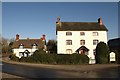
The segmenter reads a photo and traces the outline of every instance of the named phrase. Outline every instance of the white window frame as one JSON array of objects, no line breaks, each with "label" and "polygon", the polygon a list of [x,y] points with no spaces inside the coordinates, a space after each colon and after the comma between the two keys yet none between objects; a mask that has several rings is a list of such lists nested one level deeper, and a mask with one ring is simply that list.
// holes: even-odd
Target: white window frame
[{"label": "white window frame", "polygon": [[68,54],[72,54],[72,49],[66,49],[66,53]]},{"label": "white window frame", "polygon": [[72,32],[66,32],[66,36],[72,36]]},{"label": "white window frame", "polygon": [[93,32],[93,36],[98,36],[100,34],[97,32]]},{"label": "white window frame", "polygon": [[93,41],[93,45],[97,45],[99,42],[99,40],[95,39]]},{"label": "white window frame", "polygon": [[85,40],[81,39],[83,40],[80,40],[80,45],[85,45]]},{"label": "white window frame", "polygon": [[93,54],[95,57],[96,53],[96,49],[93,49]]},{"label": "white window frame", "polygon": [[80,36],[85,36],[85,32],[80,32]]},{"label": "white window frame", "polygon": [[66,45],[72,45],[72,40],[66,40]]}]

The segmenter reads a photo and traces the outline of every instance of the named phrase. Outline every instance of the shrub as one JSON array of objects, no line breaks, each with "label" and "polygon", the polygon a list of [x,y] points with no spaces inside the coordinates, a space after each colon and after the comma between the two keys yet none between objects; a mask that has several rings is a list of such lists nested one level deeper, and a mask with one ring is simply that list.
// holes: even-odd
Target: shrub
[{"label": "shrub", "polygon": [[105,44],[107,43],[102,42],[98,43],[98,44],[96,48],[96,53],[95,57],[97,65],[98,63],[101,64],[108,63],[109,62],[108,58],[109,60],[108,56],[109,58],[109,47]]},{"label": "shrub", "polygon": [[27,57],[21,57],[20,60],[20,62],[28,62],[27,59]]},{"label": "shrub", "polygon": [[8,57],[12,60],[15,61],[19,61],[19,58],[17,57],[13,54],[12,54]]}]

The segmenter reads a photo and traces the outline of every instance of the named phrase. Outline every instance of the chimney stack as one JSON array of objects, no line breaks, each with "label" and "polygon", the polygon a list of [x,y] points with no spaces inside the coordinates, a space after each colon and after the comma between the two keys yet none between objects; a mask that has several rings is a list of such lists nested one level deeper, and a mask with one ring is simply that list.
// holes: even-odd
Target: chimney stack
[{"label": "chimney stack", "polygon": [[41,39],[43,40],[41,41],[45,41],[46,39],[46,35],[43,34]]},{"label": "chimney stack", "polygon": [[102,19],[103,18],[100,18],[99,17],[98,22],[101,26],[103,24]]},{"label": "chimney stack", "polygon": [[57,22],[60,22],[60,17],[58,15],[57,20]]},{"label": "chimney stack", "polygon": [[17,33],[16,37],[16,41],[20,40],[19,39],[19,35]]},{"label": "chimney stack", "polygon": [[57,27],[61,27],[60,17],[58,15],[57,19],[56,24]]}]

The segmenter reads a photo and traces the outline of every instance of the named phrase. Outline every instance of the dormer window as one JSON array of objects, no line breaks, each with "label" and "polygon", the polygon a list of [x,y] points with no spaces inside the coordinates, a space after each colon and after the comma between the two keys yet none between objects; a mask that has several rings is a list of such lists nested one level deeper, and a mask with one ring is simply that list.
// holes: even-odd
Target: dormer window
[{"label": "dormer window", "polygon": [[22,44],[20,44],[19,49],[23,49],[24,47],[24,45]]},{"label": "dormer window", "polygon": [[37,45],[35,42],[33,45],[33,49],[36,49]]},{"label": "dormer window", "polygon": [[66,32],[66,36],[72,36],[72,32]]}]

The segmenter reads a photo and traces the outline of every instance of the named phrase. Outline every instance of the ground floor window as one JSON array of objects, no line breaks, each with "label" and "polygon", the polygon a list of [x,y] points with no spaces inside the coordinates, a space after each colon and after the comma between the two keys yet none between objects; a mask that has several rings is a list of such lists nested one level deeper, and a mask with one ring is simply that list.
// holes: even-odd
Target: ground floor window
[{"label": "ground floor window", "polygon": [[66,49],[66,53],[68,54],[72,54],[72,49]]}]

